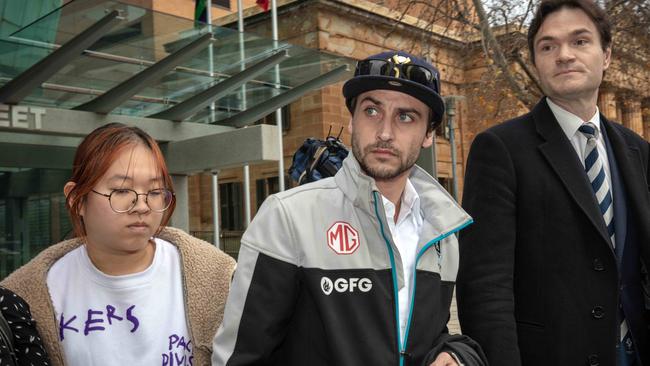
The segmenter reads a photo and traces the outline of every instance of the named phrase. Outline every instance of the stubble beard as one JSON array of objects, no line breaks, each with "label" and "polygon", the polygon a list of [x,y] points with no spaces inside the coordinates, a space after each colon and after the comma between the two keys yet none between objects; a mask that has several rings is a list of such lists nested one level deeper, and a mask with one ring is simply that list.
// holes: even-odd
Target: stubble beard
[{"label": "stubble beard", "polygon": [[[408,151],[407,159],[402,159],[403,153],[395,149],[390,143],[378,142],[367,146],[362,150],[357,136],[353,133],[352,140],[352,151],[362,170],[370,177],[378,181],[386,181],[394,179],[400,176],[406,172],[410,172],[411,168],[415,165],[419,154],[419,150]],[[399,162],[399,165],[393,168],[389,166],[384,166],[381,164],[376,164],[377,166],[373,167],[367,162],[367,158],[371,151],[377,148],[390,149],[396,157]]]}]

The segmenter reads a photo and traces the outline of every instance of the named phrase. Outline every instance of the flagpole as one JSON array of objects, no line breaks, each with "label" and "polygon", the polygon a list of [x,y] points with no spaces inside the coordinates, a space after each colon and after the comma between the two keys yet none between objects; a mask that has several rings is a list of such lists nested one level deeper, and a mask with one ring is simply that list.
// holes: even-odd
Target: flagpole
[{"label": "flagpole", "polygon": [[[212,24],[211,7],[211,0],[207,0],[206,5],[206,20],[208,31],[211,35],[213,32]],[[208,47],[209,76],[214,79],[214,73],[213,50],[213,45],[211,41]],[[215,113],[215,106],[214,102],[210,104],[211,114],[211,119],[210,123],[214,121]]]},{"label": "flagpole", "polygon": [[211,182],[213,199],[212,203],[213,223],[213,244],[218,248],[225,251],[225,247],[221,248],[220,237],[219,210],[219,202],[218,181],[218,177],[219,171],[215,169],[212,173],[212,180]]},{"label": "flagpole", "polygon": [[[218,184],[218,171],[213,171],[211,184],[213,197],[212,203],[213,221],[213,244],[220,249],[225,250],[225,247],[221,249],[220,236],[219,207]],[[212,41],[208,46],[208,67],[210,78],[214,78],[214,53]],[[209,34],[213,34],[211,8],[211,0],[206,0],[206,22]],[[216,107],[214,101],[210,105],[210,122],[215,121],[215,113]]]},{"label": "flagpole", "polygon": [[[250,167],[247,163],[243,168],[245,215],[245,228],[249,226],[251,219],[251,209],[250,176]],[[245,58],[244,35],[243,4],[243,0],[237,0],[238,27],[239,37],[240,66],[240,70],[245,70]],[[241,102],[242,110],[246,110],[247,106],[246,85],[244,84],[241,88],[242,97]]]},{"label": "flagpole", "polygon": [[[278,173],[279,191],[285,191],[284,168],[284,160],[283,137],[283,132],[282,109],[278,108],[276,111],[277,136],[280,155],[278,167]],[[276,0],[271,0],[272,36],[274,49],[278,49],[278,35],[277,2]],[[280,89],[280,70],[279,65],[275,65],[275,78],[276,88]]]}]

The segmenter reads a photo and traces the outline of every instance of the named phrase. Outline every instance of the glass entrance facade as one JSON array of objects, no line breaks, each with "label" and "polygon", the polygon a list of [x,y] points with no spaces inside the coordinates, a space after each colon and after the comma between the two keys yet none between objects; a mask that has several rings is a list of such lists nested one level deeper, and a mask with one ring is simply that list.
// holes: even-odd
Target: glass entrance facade
[{"label": "glass entrance facade", "polygon": [[70,235],[71,227],[65,204],[62,188],[71,173],[66,170],[0,168],[0,278],[4,278],[10,273],[28,261],[43,249],[51,244],[62,240]]}]

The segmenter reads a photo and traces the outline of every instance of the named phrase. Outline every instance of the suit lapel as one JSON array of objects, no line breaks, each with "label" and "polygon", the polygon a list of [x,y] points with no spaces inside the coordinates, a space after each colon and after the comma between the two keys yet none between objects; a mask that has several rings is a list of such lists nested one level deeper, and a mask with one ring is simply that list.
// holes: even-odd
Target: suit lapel
[{"label": "suit lapel", "polygon": [[613,197],[613,207],[615,231],[615,251],[619,265],[623,257],[623,253],[627,236],[627,194],[626,189],[621,179],[621,173],[618,167],[618,161],[612,147],[611,139],[609,137],[609,129],[607,128],[608,122],[601,115],[601,129],[605,144],[609,164],[612,195]]},{"label": "suit lapel", "polygon": [[572,197],[589,219],[606,243],[612,248],[605,224],[601,214],[594,194],[583,167],[573,147],[567,138],[549,107],[545,99],[542,99],[531,112],[538,132],[546,141],[537,146]]},{"label": "suit lapel", "polygon": [[[617,129],[613,127],[613,123],[607,120],[601,114],[601,120],[608,136],[611,147],[618,166],[621,179],[627,193],[628,200],[626,200],[626,204],[632,217],[641,218],[646,218],[650,217],[650,197],[648,194],[648,189],[645,184],[646,180],[643,174],[645,170],[642,164],[642,159],[640,150],[636,147],[627,143],[624,137]],[[641,237],[641,242],[650,243],[650,225],[643,223],[637,228]]]}]

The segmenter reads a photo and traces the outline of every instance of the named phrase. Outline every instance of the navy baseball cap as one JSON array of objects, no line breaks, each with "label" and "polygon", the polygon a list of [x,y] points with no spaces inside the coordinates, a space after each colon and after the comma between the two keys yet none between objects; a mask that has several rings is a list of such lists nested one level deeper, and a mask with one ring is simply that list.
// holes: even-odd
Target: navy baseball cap
[{"label": "navy baseball cap", "polygon": [[354,77],[348,80],[343,87],[343,94],[346,99],[346,104],[349,110],[353,112],[352,100],[359,95],[367,91],[381,89],[398,91],[415,97],[431,108],[433,113],[432,120],[433,128],[440,124],[445,108],[443,99],[440,94],[440,75],[438,70],[432,65],[422,59],[402,51],[389,51],[374,55],[357,62]]}]

